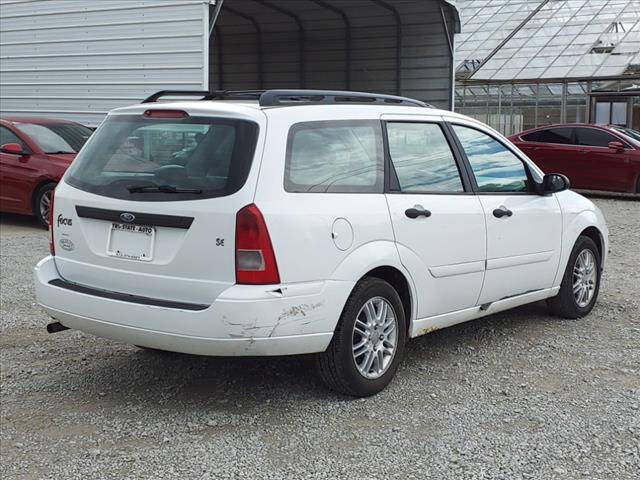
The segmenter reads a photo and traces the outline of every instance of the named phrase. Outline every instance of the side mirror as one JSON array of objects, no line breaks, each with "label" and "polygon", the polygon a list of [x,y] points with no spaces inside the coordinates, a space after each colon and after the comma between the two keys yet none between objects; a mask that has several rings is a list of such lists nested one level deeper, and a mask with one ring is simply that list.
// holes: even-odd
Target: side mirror
[{"label": "side mirror", "polygon": [[25,153],[21,145],[17,143],[8,143],[1,146],[0,147],[0,152],[8,154],[16,155],[21,156],[25,155]]},{"label": "side mirror", "polygon": [[570,182],[569,178],[562,174],[554,173],[549,174],[545,174],[541,186],[542,194],[548,194],[560,192],[566,190],[570,188]]},{"label": "side mirror", "polygon": [[625,147],[621,142],[617,141],[613,141],[608,143],[608,147],[611,149],[616,151],[617,152],[623,152],[625,149]]}]

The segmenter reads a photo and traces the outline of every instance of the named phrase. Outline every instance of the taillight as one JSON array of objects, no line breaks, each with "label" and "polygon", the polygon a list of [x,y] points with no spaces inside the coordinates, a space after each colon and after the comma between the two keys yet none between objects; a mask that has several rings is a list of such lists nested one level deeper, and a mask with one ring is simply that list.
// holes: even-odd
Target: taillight
[{"label": "taillight", "polygon": [[49,226],[48,228],[49,232],[49,241],[50,253],[53,257],[55,254],[54,231],[54,226],[53,222],[54,214],[54,200],[55,188],[51,192],[50,197],[49,214],[48,218]]},{"label": "taillight", "polygon": [[237,213],[236,220],[235,250],[236,258],[236,284],[280,284],[280,279],[274,252],[264,218],[256,205],[252,204],[243,208]]}]

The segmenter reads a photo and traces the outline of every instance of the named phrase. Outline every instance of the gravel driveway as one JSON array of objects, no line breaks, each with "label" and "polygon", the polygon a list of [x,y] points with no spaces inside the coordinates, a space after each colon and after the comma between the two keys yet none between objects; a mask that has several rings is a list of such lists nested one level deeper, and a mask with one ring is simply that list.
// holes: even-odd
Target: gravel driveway
[{"label": "gravel driveway", "polygon": [[597,198],[611,229],[611,253],[597,306],[588,317],[574,322],[550,317],[542,302],[433,333],[410,343],[404,364],[388,389],[371,399],[355,400],[331,394],[318,383],[308,357],[231,359],[153,353],[71,331],[48,336],[43,326],[49,321],[34,301],[30,269],[48,251],[47,234],[30,221],[16,216],[1,217],[1,476],[5,479],[38,478],[71,479],[115,478],[222,479],[232,478],[471,479],[638,479],[640,462],[640,201]]}]

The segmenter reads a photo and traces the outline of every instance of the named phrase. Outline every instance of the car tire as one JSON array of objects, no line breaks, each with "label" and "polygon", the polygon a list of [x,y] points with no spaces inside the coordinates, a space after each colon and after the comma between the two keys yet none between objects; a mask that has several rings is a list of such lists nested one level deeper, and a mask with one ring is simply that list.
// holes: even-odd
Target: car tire
[{"label": "car tire", "polygon": [[319,376],[330,389],[343,394],[359,397],[371,396],[383,390],[393,378],[404,354],[407,330],[403,304],[396,290],[387,282],[378,278],[368,277],[360,281],[354,288],[346,303],[336,328],[331,342],[326,351],[318,355],[316,363]]},{"label": "car tire", "polygon": [[56,187],[56,183],[50,182],[41,186],[36,192],[33,198],[33,212],[36,219],[40,225],[45,228],[48,228],[49,215],[48,210],[50,203],[51,194]]},{"label": "car tire", "polygon": [[639,176],[636,183],[636,193],[640,194],[640,176]]},{"label": "car tire", "polygon": [[558,295],[547,300],[547,304],[552,314],[565,318],[572,319],[580,318],[588,314],[593,308],[598,297],[601,275],[601,258],[595,242],[587,236],[579,236],[573,248],[565,270]]}]

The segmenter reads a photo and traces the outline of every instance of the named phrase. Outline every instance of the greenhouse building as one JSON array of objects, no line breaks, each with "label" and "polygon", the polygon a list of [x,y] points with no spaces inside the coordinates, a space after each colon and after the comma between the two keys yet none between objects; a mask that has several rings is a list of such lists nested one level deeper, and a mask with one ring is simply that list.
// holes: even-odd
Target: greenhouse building
[{"label": "greenhouse building", "polygon": [[550,0],[542,1],[520,0],[463,0],[456,2],[461,11],[462,33],[458,35],[456,47],[456,110],[487,123],[506,135],[538,126],[559,123],[591,123],[614,124],[640,129],[640,0]]}]

